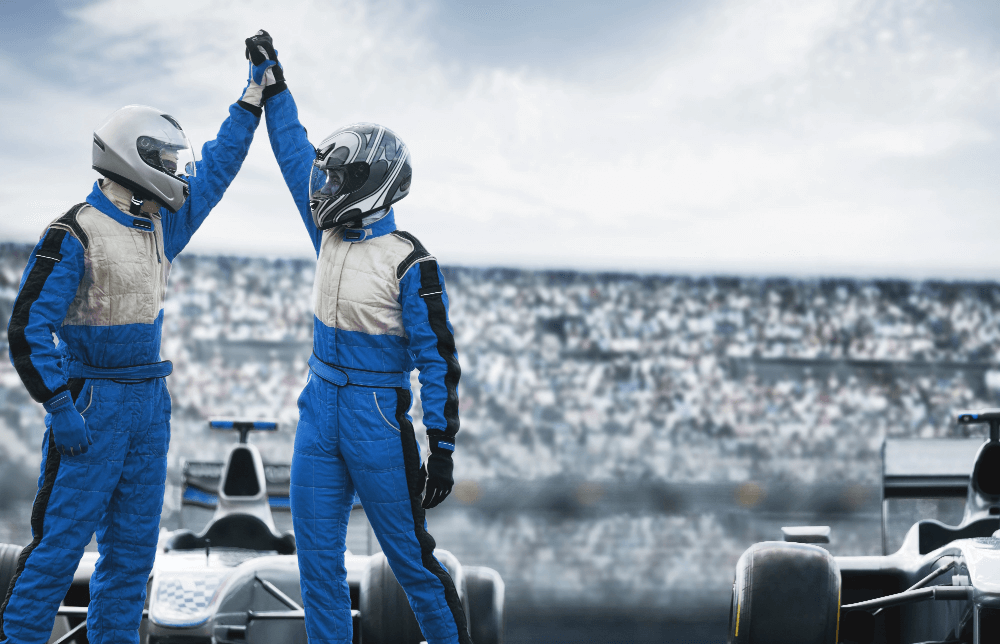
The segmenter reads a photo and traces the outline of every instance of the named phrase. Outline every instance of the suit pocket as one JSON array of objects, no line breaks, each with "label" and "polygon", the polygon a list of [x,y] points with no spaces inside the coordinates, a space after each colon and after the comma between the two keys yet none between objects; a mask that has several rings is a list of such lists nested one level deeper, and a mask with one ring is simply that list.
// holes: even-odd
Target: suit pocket
[{"label": "suit pocket", "polygon": [[372,393],[374,408],[377,413],[385,425],[386,425],[391,429],[398,434],[400,433],[399,427],[393,424],[382,410],[377,397],[377,392],[373,391]]},{"label": "suit pocket", "polygon": [[82,416],[85,416],[86,412],[92,408],[94,395],[94,386],[88,379],[84,384],[83,388],[80,393],[75,402],[76,407]]}]

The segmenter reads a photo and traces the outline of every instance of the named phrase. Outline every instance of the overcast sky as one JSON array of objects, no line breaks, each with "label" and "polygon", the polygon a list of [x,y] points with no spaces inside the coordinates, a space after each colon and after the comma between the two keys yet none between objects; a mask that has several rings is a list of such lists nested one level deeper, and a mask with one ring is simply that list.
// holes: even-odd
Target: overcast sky
[{"label": "overcast sky", "polygon": [[[1000,277],[1000,116],[1000,2],[771,0],[611,3],[562,0],[541,3],[414,0],[369,3],[275,0],[265,2],[0,0],[0,65],[5,70],[0,110],[0,239],[35,241],[46,223],[86,196],[96,175],[90,168],[91,133],[105,116],[126,103],[152,104],[176,117],[197,145],[211,139],[247,81],[243,39],[261,27],[272,33],[302,118],[315,144],[339,125],[361,120],[379,122],[395,130],[412,149],[415,176],[411,195],[396,207],[398,227],[413,233],[446,264],[589,268],[681,272]],[[188,248],[191,252],[310,257],[311,248],[277,167],[262,124],[240,175]]]}]

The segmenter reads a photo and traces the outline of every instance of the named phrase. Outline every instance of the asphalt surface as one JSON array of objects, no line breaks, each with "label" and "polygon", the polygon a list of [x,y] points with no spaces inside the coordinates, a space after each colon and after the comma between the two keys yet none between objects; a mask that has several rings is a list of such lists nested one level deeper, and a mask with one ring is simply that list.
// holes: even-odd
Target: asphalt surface
[{"label": "asphalt surface", "polygon": [[637,612],[563,609],[516,610],[508,613],[506,644],[721,644],[725,642],[728,624],[727,615],[712,614],[681,620],[675,615]]}]

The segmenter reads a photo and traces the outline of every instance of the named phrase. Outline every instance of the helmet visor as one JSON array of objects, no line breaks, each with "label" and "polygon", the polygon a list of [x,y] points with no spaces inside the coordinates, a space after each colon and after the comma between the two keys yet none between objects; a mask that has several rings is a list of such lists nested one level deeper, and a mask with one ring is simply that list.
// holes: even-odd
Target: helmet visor
[{"label": "helmet visor", "polygon": [[330,168],[314,164],[311,172],[309,190],[310,195],[314,199],[328,199],[333,198],[342,193],[346,180],[346,171],[344,166]]},{"label": "helmet visor", "polygon": [[182,130],[177,130],[177,141],[166,141],[159,138],[145,135],[137,138],[136,146],[140,157],[146,164],[155,169],[175,177],[186,183],[192,177],[196,176],[196,162],[193,148]]},{"label": "helmet visor", "polygon": [[370,175],[370,166],[365,162],[357,162],[346,164],[331,164],[327,161],[318,161],[314,163],[310,177],[309,195],[312,200],[317,202],[337,199],[341,196],[353,192],[364,185]]}]

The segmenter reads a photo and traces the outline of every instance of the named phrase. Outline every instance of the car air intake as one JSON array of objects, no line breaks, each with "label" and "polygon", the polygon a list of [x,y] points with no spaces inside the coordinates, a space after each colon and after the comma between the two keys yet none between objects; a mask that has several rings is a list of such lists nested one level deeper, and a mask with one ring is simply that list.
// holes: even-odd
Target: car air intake
[{"label": "car air intake", "polygon": [[980,644],[984,644],[988,642],[996,642],[1000,641],[1000,609],[984,607],[979,609],[979,637],[977,641]]},{"label": "car air intake", "polygon": [[995,497],[1000,496],[1000,442],[990,442],[983,446],[976,463],[973,476],[976,489],[984,495]]},{"label": "car air intake", "polygon": [[223,491],[227,496],[234,497],[242,496],[253,497],[260,493],[260,483],[257,478],[256,470],[251,452],[245,448],[236,448],[231,453]]}]

